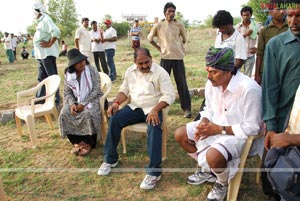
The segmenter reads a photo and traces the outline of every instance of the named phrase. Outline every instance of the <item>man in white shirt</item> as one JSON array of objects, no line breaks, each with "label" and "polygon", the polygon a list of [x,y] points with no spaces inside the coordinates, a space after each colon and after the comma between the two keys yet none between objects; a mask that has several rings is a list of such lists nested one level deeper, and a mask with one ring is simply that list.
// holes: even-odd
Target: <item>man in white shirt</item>
[{"label": "man in white shirt", "polygon": [[[147,122],[148,127],[147,150],[150,160],[149,164],[146,168],[147,174],[140,186],[143,189],[151,189],[155,187],[156,183],[161,177],[161,172],[162,154],[161,150],[162,146],[162,131],[161,127],[162,121],[162,109],[173,103],[175,99],[175,90],[171,80],[167,72],[159,65],[153,62],[149,50],[145,48],[138,48],[134,53],[134,60],[135,64],[128,68],[125,73],[124,80],[120,87],[119,92],[113,103],[108,109],[108,115],[112,115],[110,119],[106,142],[104,148],[104,161],[98,171],[98,175],[107,175],[111,172],[111,168],[116,167],[118,163],[118,155],[117,148],[120,138],[122,128],[134,124],[142,122]],[[119,109],[119,105],[126,100],[130,95],[130,103],[120,110]]]},{"label": "man in white shirt", "polygon": [[15,37],[13,33],[11,33],[12,47],[13,54],[14,56],[14,60],[17,60],[16,54],[18,41],[17,38],[18,37]]},{"label": "man in white shirt", "polygon": [[103,44],[101,41],[102,38],[103,40],[103,30],[99,29],[98,28],[96,20],[91,22],[92,29],[90,32],[92,43],[92,51],[94,58],[95,64],[97,68],[98,72],[101,72],[99,61],[99,59],[104,73],[109,74],[109,73],[106,61],[104,49]]},{"label": "man in white shirt", "polygon": [[116,69],[114,61],[115,52],[116,48],[117,34],[116,30],[112,27],[112,22],[110,19],[106,19],[104,23],[106,25],[106,29],[103,34],[103,39],[100,41],[103,42],[104,47],[107,59],[107,63],[110,69],[109,76],[112,81],[114,81],[115,80],[117,76]]},{"label": "man in white shirt", "polygon": [[92,53],[91,50],[91,37],[88,29],[89,23],[89,19],[85,17],[83,19],[82,17],[81,24],[82,24],[77,30],[76,28],[75,37],[74,43],[75,41],[75,47],[83,54],[88,57],[88,61],[91,63],[95,62],[94,61],[94,58]]},{"label": "man in white shirt", "polygon": [[13,63],[14,61],[14,57],[12,47],[13,49],[12,44],[12,40],[10,35],[8,35],[10,34],[6,32],[5,31],[4,36],[1,40],[3,42],[5,51],[6,51],[6,55],[8,59],[9,63]]},{"label": "man in white shirt", "polygon": [[[195,185],[201,184],[205,182],[215,182],[213,189],[208,195],[207,200],[223,200],[227,193],[229,179],[233,177],[237,170],[240,160],[240,156],[248,136],[258,134],[261,128],[261,87],[252,79],[238,71],[234,65],[234,51],[230,48],[217,48],[211,47],[207,53],[206,58],[207,74],[208,80],[205,87],[205,98],[206,100],[204,109],[201,113],[201,118],[197,121],[191,122],[175,130],[175,138],[182,148],[197,160],[199,165],[203,170],[195,174],[188,177],[188,183]],[[254,150],[258,152],[263,150]]]},{"label": "man in white shirt", "polygon": [[234,51],[235,57],[234,55],[235,61],[235,67],[239,69],[247,58],[247,55],[246,42],[244,38],[233,26],[233,18],[229,12],[224,10],[219,10],[215,16],[214,15],[212,24],[214,28],[218,28],[218,34],[215,40],[215,48],[221,48],[228,47],[233,49]]}]

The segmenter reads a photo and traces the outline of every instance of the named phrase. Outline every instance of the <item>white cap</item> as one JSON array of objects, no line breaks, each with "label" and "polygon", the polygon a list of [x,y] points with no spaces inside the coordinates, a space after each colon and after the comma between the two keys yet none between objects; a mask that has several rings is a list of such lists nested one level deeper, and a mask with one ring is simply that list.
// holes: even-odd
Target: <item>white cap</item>
[{"label": "white cap", "polygon": [[40,2],[36,2],[35,4],[34,2],[33,9],[36,10],[38,12],[40,12],[45,13],[46,11],[46,7]]}]

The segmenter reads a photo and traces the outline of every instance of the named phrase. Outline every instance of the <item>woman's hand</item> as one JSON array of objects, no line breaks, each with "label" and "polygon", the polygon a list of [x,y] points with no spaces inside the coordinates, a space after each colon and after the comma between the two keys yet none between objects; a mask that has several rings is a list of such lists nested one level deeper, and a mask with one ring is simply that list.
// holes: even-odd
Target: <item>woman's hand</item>
[{"label": "woman's hand", "polygon": [[71,113],[72,115],[76,115],[78,111],[77,108],[77,104],[72,104],[71,107]]}]

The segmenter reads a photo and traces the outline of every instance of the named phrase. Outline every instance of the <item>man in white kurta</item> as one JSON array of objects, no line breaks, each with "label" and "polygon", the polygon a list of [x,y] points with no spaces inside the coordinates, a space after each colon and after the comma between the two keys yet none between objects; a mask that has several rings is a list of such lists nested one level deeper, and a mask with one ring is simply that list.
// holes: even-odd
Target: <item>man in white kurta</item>
[{"label": "man in white kurta", "polygon": [[[250,135],[257,135],[261,128],[261,87],[252,79],[239,72],[234,66],[234,51],[230,48],[210,48],[206,56],[206,62],[208,74],[208,80],[205,87],[205,98],[206,100],[204,109],[201,113],[201,119],[187,124],[175,130],[175,138],[184,150],[195,155],[199,166],[210,171],[209,173],[199,173],[199,175],[192,175],[187,179],[190,184],[200,184],[207,181],[216,183],[208,195],[207,200],[223,200],[227,192],[229,179],[234,176],[238,166],[245,142]],[[198,176],[196,183],[193,179]]]}]

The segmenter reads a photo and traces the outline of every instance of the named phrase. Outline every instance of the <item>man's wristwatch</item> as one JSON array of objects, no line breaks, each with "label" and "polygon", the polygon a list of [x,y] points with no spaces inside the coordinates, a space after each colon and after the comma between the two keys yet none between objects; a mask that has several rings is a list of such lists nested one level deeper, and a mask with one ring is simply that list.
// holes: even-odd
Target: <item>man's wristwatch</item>
[{"label": "man's wristwatch", "polygon": [[221,133],[222,135],[226,135],[227,133],[226,134],[226,129],[224,125]]}]

